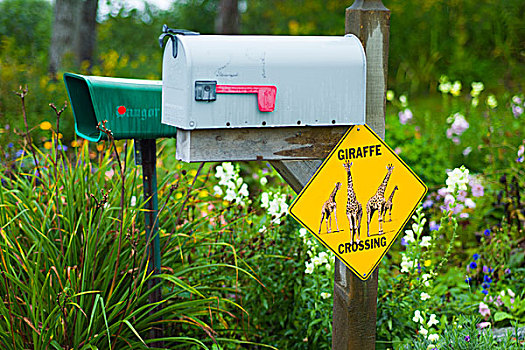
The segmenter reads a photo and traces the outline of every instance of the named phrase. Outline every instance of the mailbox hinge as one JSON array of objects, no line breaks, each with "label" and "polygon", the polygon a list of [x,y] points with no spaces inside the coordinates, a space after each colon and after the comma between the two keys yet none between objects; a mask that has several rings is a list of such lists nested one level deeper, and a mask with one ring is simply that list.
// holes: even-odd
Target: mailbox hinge
[{"label": "mailbox hinge", "polygon": [[173,58],[176,58],[178,54],[178,40],[176,39],[176,35],[200,35],[200,33],[199,32],[195,32],[183,29],[175,29],[169,28],[165,23],[162,28],[162,32],[160,36],[159,37],[159,43],[161,48],[163,48],[164,44],[164,39],[167,35],[170,39],[171,37],[172,45],[172,52]]}]

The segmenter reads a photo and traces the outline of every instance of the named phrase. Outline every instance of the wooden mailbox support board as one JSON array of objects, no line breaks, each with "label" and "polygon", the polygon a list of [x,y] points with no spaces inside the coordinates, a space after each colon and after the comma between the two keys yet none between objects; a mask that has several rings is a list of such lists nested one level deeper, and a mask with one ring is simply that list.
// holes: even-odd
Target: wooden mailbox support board
[{"label": "wooden mailbox support board", "polygon": [[[277,171],[297,193],[303,188],[325,158],[347,130],[348,126],[320,127],[308,127],[265,128],[177,131],[177,159],[193,162],[218,161],[245,161],[262,160],[269,161]],[[381,0],[356,0],[346,11],[346,32],[356,35],[361,41],[364,47],[367,59],[366,110],[366,123],[383,139],[385,132],[385,114],[390,11],[383,5]],[[378,268],[367,281],[362,281],[340,261],[336,258],[334,284],[333,325],[332,350],[360,350],[375,349]]]}]

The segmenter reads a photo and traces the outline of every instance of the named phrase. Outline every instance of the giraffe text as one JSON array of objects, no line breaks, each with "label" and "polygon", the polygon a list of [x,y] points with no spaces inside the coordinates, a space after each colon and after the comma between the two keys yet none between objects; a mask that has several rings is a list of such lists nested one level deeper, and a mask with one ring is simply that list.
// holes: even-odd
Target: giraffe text
[{"label": "giraffe text", "polygon": [[339,254],[343,254],[366,250],[377,249],[383,247],[387,245],[386,237],[381,237],[373,238],[362,241],[358,243],[354,241],[355,242],[348,242],[339,244],[338,249]]},{"label": "giraffe text", "polygon": [[348,160],[352,159],[369,157],[380,156],[382,155],[381,150],[381,144],[375,144],[377,145],[372,145],[353,148],[340,149],[337,154],[339,160]]}]

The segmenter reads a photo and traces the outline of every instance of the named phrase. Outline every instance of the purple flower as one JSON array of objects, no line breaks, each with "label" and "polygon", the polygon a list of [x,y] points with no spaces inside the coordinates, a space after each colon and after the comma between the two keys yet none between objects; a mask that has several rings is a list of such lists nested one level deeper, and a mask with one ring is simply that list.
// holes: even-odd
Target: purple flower
[{"label": "purple flower", "polygon": [[424,209],[426,209],[432,207],[432,206],[434,202],[430,199],[428,199],[424,201],[422,205]]},{"label": "purple flower", "polygon": [[429,225],[430,231],[438,231],[440,227],[440,224],[436,223],[436,221],[433,221],[433,220],[429,222]]},{"label": "purple flower", "polygon": [[489,269],[488,266],[484,265],[482,271],[483,269],[483,273],[485,274],[488,274],[489,273]]},{"label": "purple flower", "polygon": [[59,150],[67,151],[68,147],[64,145],[58,145],[57,149],[58,147],[58,151]]},{"label": "purple flower", "polygon": [[484,194],[484,187],[480,184],[475,183],[471,185],[471,187],[472,195],[475,197],[482,197]]},{"label": "purple flower", "polygon": [[491,230],[490,229],[486,229],[484,232],[484,235],[488,237],[490,236]]},{"label": "purple flower", "polygon": [[403,246],[407,246],[408,244],[404,238],[403,236],[401,239],[401,245]]},{"label": "purple flower", "polygon": [[473,261],[469,264],[469,268],[474,269],[478,268],[477,267],[477,263]]},{"label": "purple flower", "polygon": [[483,294],[488,295],[488,291],[485,289],[483,289],[482,292]]},{"label": "purple flower", "polygon": [[466,276],[465,282],[468,284],[470,284],[471,280],[472,279],[468,276]]},{"label": "purple flower", "polygon": [[512,113],[513,113],[515,118],[517,118],[523,114],[523,108],[521,106],[513,105],[512,108]]},{"label": "purple flower", "polygon": [[410,109],[406,108],[405,110],[399,112],[398,114],[400,123],[404,125],[413,118],[413,115]]},{"label": "purple flower", "polygon": [[504,270],[505,274],[510,274],[511,273],[511,269],[509,268],[508,268]]},{"label": "purple flower", "polygon": [[449,193],[446,187],[445,187],[438,189],[438,191],[437,192],[440,197],[444,197]]},{"label": "purple flower", "polygon": [[471,339],[469,335],[466,335],[464,338],[465,341],[470,342],[470,338]]},{"label": "purple flower", "polygon": [[477,253],[476,252],[473,256],[473,258],[475,261],[479,259],[479,254]]},{"label": "purple flower", "polygon": [[490,282],[491,284],[493,280],[487,275],[484,275],[484,282],[486,282],[490,284]]},{"label": "purple flower", "polygon": [[8,148],[12,148],[13,147],[13,143],[11,141],[8,145]]},{"label": "purple flower", "polygon": [[486,289],[490,289],[490,284],[489,283],[485,283],[485,281],[482,285],[483,288]]}]

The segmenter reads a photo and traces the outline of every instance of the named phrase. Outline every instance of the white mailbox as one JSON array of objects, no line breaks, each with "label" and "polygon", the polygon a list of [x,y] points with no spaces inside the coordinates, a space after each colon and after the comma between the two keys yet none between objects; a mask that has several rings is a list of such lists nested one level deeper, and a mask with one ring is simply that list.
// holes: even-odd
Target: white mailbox
[{"label": "white mailbox", "polygon": [[357,37],[350,35],[339,37],[305,36],[256,36],[178,35],[172,34],[165,48],[163,59],[162,84],[162,123],[188,130],[205,129],[292,126],[316,126],[365,124],[365,92],[366,62],[363,48]]}]

